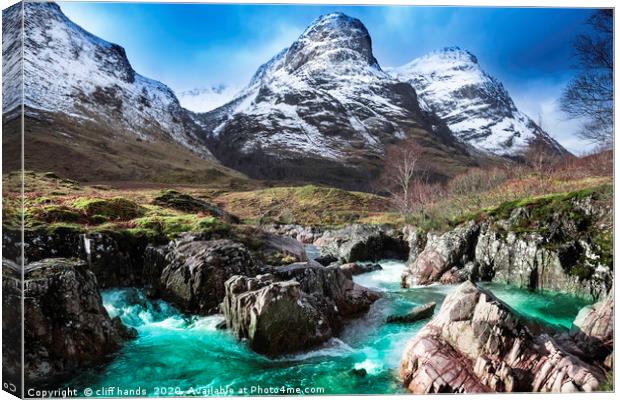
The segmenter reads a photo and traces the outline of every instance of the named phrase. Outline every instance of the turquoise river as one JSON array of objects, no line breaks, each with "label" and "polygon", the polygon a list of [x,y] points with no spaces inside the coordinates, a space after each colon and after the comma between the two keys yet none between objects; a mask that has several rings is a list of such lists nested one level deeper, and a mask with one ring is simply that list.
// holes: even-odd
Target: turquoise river
[{"label": "turquoise river", "polygon": [[[78,394],[90,393],[94,396],[116,396],[113,390],[126,390],[128,394],[139,394],[151,396],[244,394],[253,395],[280,394],[342,394],[390,394],[404,391],[398,379],[398,367],[402,352],[407,342],[422,328],[426,321],[410,324],[386,324],[385,320],[388,314],[405,312],[414,306],[433,301],[437,302],[436,313],[444,297],[455,287],[440,285],[403,289],[399,285],[401,272],[405,266],[401,261],[382,260],[382,270],[354,277],[356,283],[382,291],[383,297],[373,305],[367,315],[349,322],[341,334],[321,347],[308,352],[275,359],[264,357],[251,351],[228,332],[216,329],[216,324],[222,320],[222,316],[194,317],[185,316],[165,302],[147,299],[141,290],[128,288],[103,291],[102,295],[105,306],[111,316],[120,316],[124,323],[137,329],[139,337],[127,343],[117,356],[104,367],[84,372],[65,386],[78,389]],[[500,284],[485,284],[488,288],[524,317],[560,329],[568,329],[585,301],[569,296],[549,293],[537,294]]]}]

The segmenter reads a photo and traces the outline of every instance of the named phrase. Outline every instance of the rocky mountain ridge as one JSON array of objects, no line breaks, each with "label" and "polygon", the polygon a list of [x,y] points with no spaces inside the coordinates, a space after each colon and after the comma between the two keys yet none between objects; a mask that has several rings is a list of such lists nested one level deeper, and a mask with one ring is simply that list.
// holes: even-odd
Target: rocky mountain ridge
[{"label": "rocky mountain ridge", "polygon": [[[23,63],[20,58],[21,40],[19,25],[22,19],[20,6],[16,5],[3,11],[3,18],[6,22],[3,29],[4,82],[14,82],[3,87],[3,114],[8,117],[18,111],[23,102],[28,117],[39,118],[46,114],[58,114],[79,124],[91,122],[104,126],[114,136],[130,136],[146,141],[164,140],[173,142],[191,150],[202,157],[212,158],[199,128],[180,105],[173,91],[165,85],[138,74],[132,67],[123,48],[91,34],[67,18],[56,3],[40,3],[26,2],[23,11],[24,30]],[[23,65],[23,99],[21,81]]]},{"label": "rocky mountain ridge", "polygon": [[[362,22],[341,13],[334,13],[318,17],[289,48],[283,50],[258,69],[248,86],[231,103],[205,114],[198,115],[197,119],[209,134],[211,149],[224,164],[242,170],[253,176],[306,178],[333,183],[344,177],[356,185],[377,176],[387,146],[409,138],[418,138],[423,145],[437,153],[437,158],[447,158],[459,166],[476,164],[475,150],[455,139],[442,122],[432,114],[420,109],[415,91],[409,84],[398,81],[382,70],[373,54],[371,37]],[[447,174],[438,168],[433,172]]]},{"label": "rocky mountain ridge", "polygon": [[[75,179],[152,179],[171,169],[183,177],[191,170],[218,169],[217,174],[230,174],[220,163],[259,179],[309,181],[351,189],[368,190],[381,173],[387,147],[411,138],[427,150],[428,160],[425,166],[432,179],[444,180],[473,166],[496,162],[495,155],[514,157],[535,137],[543,140],[561,155],[566,151],[519,111],[499,82],[481,71],[473,55],[454,49],[415,61],[396,71],[385,72],[374,57],[371,36],[361,21],[337,12],[317,18],[296,41],[258,69],[250,83],[229,102],[207,113],[191,112],[182,107],[174,93],[164,84],[141,76],[131,66],[123,48],[92,35],[68,19],[56,3],[27,3],[24,7],[25,18],[24,63],[19,56],[21,8],[17,6],[5,10],[3,54],[5,77],[3,114],[7,123],[19,115],[21,99],[20,73],[24,64],[23,100],[30,131],[48,134],[32,135],[32,155],[25,157],[32,167],[56,171]],[[229,89],[219,85],[206,91],[224,96],[208,106],[200,98],[209,94],[202,90],[184,92],[182,98],[198,110],[227,101]],[[67,149],[75,162],[60,163],[55,154]],[[55,153],[50,157],[40,157],[39,146]],[[106,160],[88,160],[96,154]],[[93,171],[86,164],[102,166]]]},{"label": "rocky mountain ridge", "polygon": [[524,151],[532,141],[541,140],[555,153],[562,155],[568,152],[531,119],[519,110],[501,82],[483,70],[476,56],[470,52],[457,47],[448,47],[428,54],[390,71],[395,77],[412,85],[418,94],[422,107],[437,114],[459,138],[479,149],[501,156],[515,157]]}]

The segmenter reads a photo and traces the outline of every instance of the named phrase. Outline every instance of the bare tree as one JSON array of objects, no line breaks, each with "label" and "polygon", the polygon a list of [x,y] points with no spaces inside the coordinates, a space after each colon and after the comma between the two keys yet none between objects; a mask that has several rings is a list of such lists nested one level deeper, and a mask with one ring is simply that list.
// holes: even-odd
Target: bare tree
[{"label": "bare tree", "polygon": [[414,141],[410,140],[406,140],[388,148],[384,169],[381,180],[381,184],[384,190],[388,192],[393,204],[401,214],[406,215],[410,214],[432,201],[436,198],[439,191],[439,185],[432,185],[428,183],[428,173],[424,164],[424,149]]},{"label": "bare tree", "polygon": [[561,109],[573,118],[582,118],[586,121],[579,135],[585,139],[609,146],[613,140],[613,9],[600,9],[588,19],[587,23],[591,30],[588,34],[579,35],[574,42],[574,46],[577,58],[578,73],[568,84],[560,100]]},{"label": "bare tree", "polygon": [[530,143],[527,150],[524,154],[525,162],[534,172],[537,175],[538,179],[539,188],[542,189],[553,169],[557,165],[561,158],[550,147],[550,145],[541,138],[537,138]]}]

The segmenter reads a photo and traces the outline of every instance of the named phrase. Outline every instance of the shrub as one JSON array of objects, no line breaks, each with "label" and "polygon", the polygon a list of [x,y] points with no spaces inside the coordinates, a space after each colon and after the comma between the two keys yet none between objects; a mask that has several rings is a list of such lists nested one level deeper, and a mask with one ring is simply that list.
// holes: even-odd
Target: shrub
[{"label": "shrub", "polygon": [[464,173],[456,176],[448,183],[448,192],[453,195],[458,196],[465,196],[479,193],[494,189],[509,179],[509,174],[504,168],[497,168],[485,169],[477,168],[471,169]]}]

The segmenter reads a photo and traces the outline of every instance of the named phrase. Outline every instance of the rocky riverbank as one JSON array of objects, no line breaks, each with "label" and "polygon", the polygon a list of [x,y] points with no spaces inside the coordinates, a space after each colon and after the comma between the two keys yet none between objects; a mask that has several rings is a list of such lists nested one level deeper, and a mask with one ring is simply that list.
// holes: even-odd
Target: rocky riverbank
[{"label": "rocky riverbank", "polygon": [[[554,336],[545,333],[536,334],[506,305],[490,293],[469,282],[464,282],[447,297],[437,315],[409,342],[402,358],[400,373],[404,385],[414,393],[532,392],[562,392],[595,391],[607,381],[607,374],[611,368],[608,358],[613,350],[609,345],[609,334],[613,321],[613,293],[602,303],[598,304],[572,333]],[[595,344],[600,347],[588,357],[584,357],[584,350]]]},{"label": "rocky riverbank", "polygon": [[428,233],[423,251],[411,254],[408,261],[409,268],[403,275],[402,286],[407,287],[438,282],[449,284],[461,282],[465,280],[502,282],[534,290],[548,290],[565,292],[598,300],[605,297],[613,284],[613,250],[612,246],[613,212],[609,199],[611,188],[592,190],[549,196],[506,203],[442,234]]},{"label": "rocky riverbank", "polygon": [[[613,285],[611,236],[611,211],[601,191],[585,191],[505,204],[464,221],[445,232],[425,232],[415,227],[354,224],[336,228],[277,225],[256,226],[228,223],[239,221],[233,216],[173,192],[171,207],[205,207],[213,216],[191,226],[203,228],[188,232],[169,231],[174,228],[85,231],[60,227],[29,229],[25,233],[27,314],[26,354],[28,377],[32,382],[56,379],[107,361],[136,333],[108,315],[98,294],[102,288],[141,287],[152,299],[163,299],[189,315],[224,314],[226,329],[256,352],[275,357],[309,350],[337,337],[355,318],[365,314],[381,295],[354,282],[353,277],[382,269],[371,261],[389,258],[408,262],[401,283],[404,288],[432,283],[453,284],[465,282],[449,297],[433,320],[418,334],[403,356],[401,375],[407,388],[414,392],[449,391],[543,391],[595,390],[604,383],[613,358],[613,300],[608,295]],[[580,314],[574,332],[558,335],[534,331],[491,294],[470,283],[480,281],[502,282],[534,290],[555,290],[603,301]],[[3,265],[5,304],[16,304],[19,296],[19,268],[6,259]],[[4,229],[4,256],[18,260],[21,246],[18,231]],[[410,322],[431,317],[434,309],[429,303],[422,313],[394,314],[391,322]],[[302,243],[317,245],[320,255],[315,261],[309,260]],[[54,323],[60,318],[66,323],[62,327]],[[8,315],[18,322],[20,315]]]},{"label": "rocky riverbank", "polygon": [[[38,261],[25,266],[23,287],[24,309],[24,341],[25,345],[24,364],[25,378],[31,382],[44,382],[50,378],[71,374],[80,368],[92,366],[105,360],[106,356],[120,349],[123,342],[136,336],[136,332],[124,326],[119,319],[111,319],[103,306],[95,276],[86,263],[78,260],[56,258]],[[21,276],[15,272],[20,269],[5,259],[3,263],[3,300],[9,304],[20,304],[20,292],[11,289],[20,286]],[[19,318],[13,314],[5,315],[5,325],[20,326]]]}]

